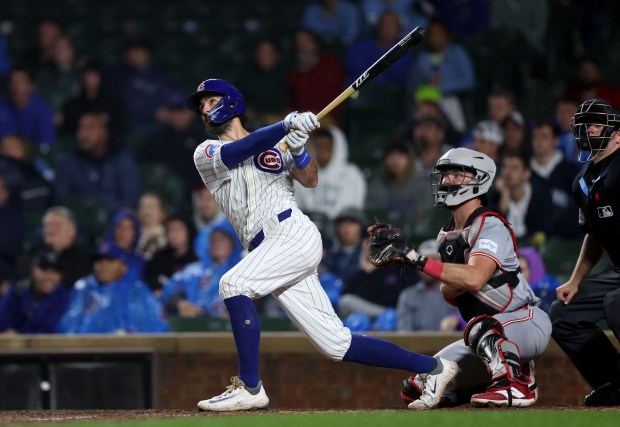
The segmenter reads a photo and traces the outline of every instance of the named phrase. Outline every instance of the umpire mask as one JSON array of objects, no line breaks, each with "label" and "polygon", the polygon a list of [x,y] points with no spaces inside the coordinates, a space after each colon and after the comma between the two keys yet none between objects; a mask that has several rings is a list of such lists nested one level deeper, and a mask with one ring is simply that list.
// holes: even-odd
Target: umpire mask
[{"label": "umpire mask", "polygon": [[[579,106],[577,111],[571,120],[571,129],[572,133],[575,138],[579,154],[578,158],[580,162],[586,162],[595,158],[601,151],[605,150],[614,132],[620,130],[620,113],[612,105],[605,101],[600,99],[592,99],[584,102]],[[592,125],[598,125],[603,127],[598,135],[588,133],[588,128]],[[585,152],[589,154],[586,156],[581,154]],[[591,132],[596,133],[592,129]]]}]

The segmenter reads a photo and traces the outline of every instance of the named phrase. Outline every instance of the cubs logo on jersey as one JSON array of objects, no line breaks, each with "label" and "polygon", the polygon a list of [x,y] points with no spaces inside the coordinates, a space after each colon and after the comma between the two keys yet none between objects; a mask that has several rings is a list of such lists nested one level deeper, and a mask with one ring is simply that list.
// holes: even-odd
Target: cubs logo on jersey
[{"label": "cubs logo on jersey", "polygon": [[264,172],[270,173],[277,174],[281,173],[284,169],[284,164],[283,160],[279,151],[270,149],[258,155],[253,158],[255,165],[258,169]]},{"label": "cubs logo on jersey", "polygon": [[208,159],[212,159],[215,152],[215,148],[217,148],[212,144],[207,144],[207,145],[205,148],[205,155]]}]

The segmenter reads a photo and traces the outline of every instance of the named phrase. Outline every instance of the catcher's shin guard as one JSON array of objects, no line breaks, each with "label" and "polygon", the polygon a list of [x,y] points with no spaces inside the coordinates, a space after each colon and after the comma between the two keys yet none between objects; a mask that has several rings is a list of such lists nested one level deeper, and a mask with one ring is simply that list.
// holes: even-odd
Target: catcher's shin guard
[{"label": "catcher's shin guard", "polygon": [[492,377],[492,383],[485,392],[472,396],[472,403],[488,406],[529,406],[535,403],[536,398],[533,392],[529,387],[529,379],[521,373],[519,351],[517,345],[506,338],[503,327],[499,321],[491,316],[483,315],[473,319],[468,323],[464,335],[465,344],[469,346],[484,362]]},{"label": "catcher's shin guard", "polygon": [[474,318],[469,322],[464,332],[464,341],[484,362],[492,376],[493,380],[505,375],[516,380],[522,380],[526,382],[528,381],[520,372],[519,351],[517,345],[506,338],[502,324],[495,318],[487,315],[483,315]]}]

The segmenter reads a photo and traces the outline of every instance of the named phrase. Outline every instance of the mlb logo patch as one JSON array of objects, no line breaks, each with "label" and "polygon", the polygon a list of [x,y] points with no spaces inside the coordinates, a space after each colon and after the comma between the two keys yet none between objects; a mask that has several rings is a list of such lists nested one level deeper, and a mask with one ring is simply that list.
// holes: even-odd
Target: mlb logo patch
[{"label": "mlb logo patch", "polygon": [[479,244],[479,248],[484,249],[486,249],[494,253],[497,253],[498,247],[497,243],[489,239],[480,239]]},{"label": "mlb logo patch", "polygon": [[601,207],[598,207],[597,209],[599,218],[608,218],[613,216],[614,215],[611,206],[605,206]]},{"label": "mlb logo patch", "polygon": [[276,150],[268,150],[254,157],[254,163],[258,169],[264,172],[270,173],[277,174],[281,173],[284,169],[284,163],[281,156],[280,152]]}]

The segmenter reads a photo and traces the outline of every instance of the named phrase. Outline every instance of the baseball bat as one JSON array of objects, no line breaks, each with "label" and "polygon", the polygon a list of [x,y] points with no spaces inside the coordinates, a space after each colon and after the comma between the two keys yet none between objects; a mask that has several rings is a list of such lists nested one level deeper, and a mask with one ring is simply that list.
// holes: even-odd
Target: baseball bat
[{"label": "baseball bat", "polygon": [[[376,61],[356,79],[354,83],[352,84],[318,113],[317,117],[319,121],[354,93],[381,73],[402,57],[412,48],[420,43],[425,38],[425,30],[418,26],[405,36],[396,44]],[[287,144],[283,140],[278,143],[278,148],[284,153],[288,148]]]}]

